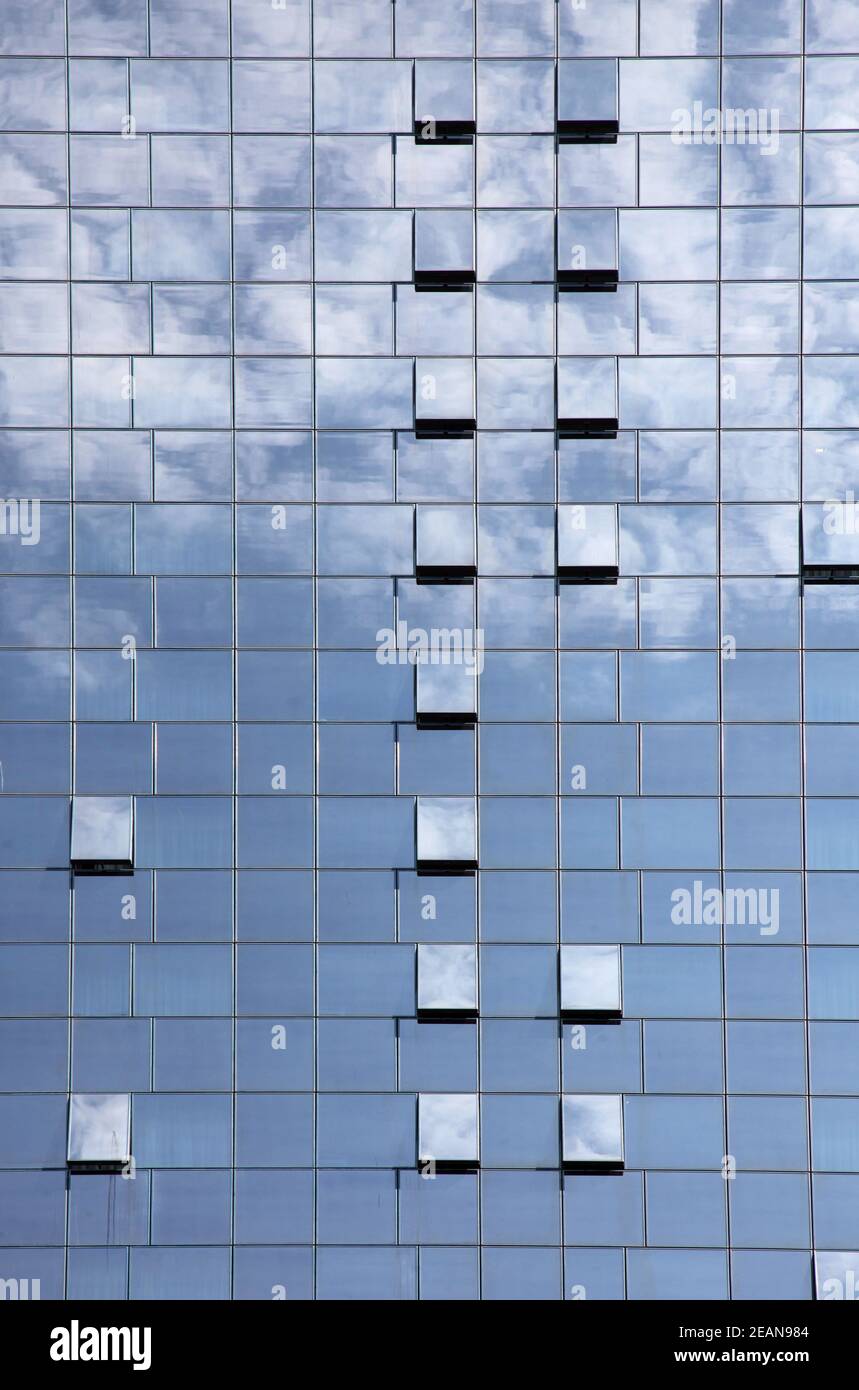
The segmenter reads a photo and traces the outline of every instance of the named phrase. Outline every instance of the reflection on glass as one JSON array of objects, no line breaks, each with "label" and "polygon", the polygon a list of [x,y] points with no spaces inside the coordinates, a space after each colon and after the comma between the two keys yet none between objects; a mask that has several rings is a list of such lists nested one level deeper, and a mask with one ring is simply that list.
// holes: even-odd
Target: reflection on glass
[{"label": "reflection on glass", "polygon": [[807,582],[827,582],[834,583],[855,582],[859,577],[859,512],[851,491],[845,497],[820,504],[805,503],[802,508],[802,577]]},{"label": "reflection on glass", "polygon": [[433,579],[473,576],[476,572],[473,510],[469,507],[419,505],[416,509],[415,572],[418,578]]},{"label": "reflection on glass", "polygon": [[563,1164],[565,1171],[621,1172],[624,1164],[624,1146],[622,1097],[618,1095],[563,1095],[562,1100]]},{"label": "reflection on glass", "polygon": [[561,141],[612,142],[617,140],[618,128],[618,99],[617,62],[610,59],[561,62],[558,65],[557,128]]},{"label": "reflection on glass", "polygon": [[133,799],[127,796],[109,797],[75,796],[72,801],[71,862],[74,871],[81,873],[119,874],[133,872]]},{"label": "reflection on glass", "polygon": [[67,1155],[69,1168],[75,1171],[106,1172],[118,1172],[129,1159],[131,1097],[127,1094],[100,1094],[96,1095],[74,1094],[70,1098],[68,1144]]},{"label": "reflection on glass", "polygon": [[568,945],[560,946],[561,1012],[564,1019],[585,1018],[606,1018],[619,1019],[621,1015],[621,960],[620,947],[616,945]]},{"label": "reflection on glass", "polygon": [[418,1166],[434,1164],[436,1169],[444,1171],[468,1170],[477,1167],[479,1162],[478,1117],[478,1096],[469,1094],[430,1094],[418,1094]]},{"label": "reflection on glass", "polygon": [[419,945],[417,951],[417,1001],[418,1017],[439,1019],[474,1018],[477,1012],[477,952],[474,946],[424,943]]},{"label": "reflection on glass", "polygon": [[436,664],[430,661],[419,661],[416,665],[416,721],[419,726],[460,727],[474,724],[477,713],[477,672],[476,663],[481,654],[473,648],[464,648],[462,661],[450,664]]},{"label": "reflection on glass", "polygon": [[559,577],[576,582],[616,582],[619,572],[618,561],[617,512],[615,506],[591,505],[562,505],[557,510],[557,548]]},{"label": "reflection on glass", "polygon": [[476,869],[477,864],[477,840],[476,803],[472,798],[434,797],[418,796],[417,801],[417,846],[416,865],[419,872],[463,871]]}]

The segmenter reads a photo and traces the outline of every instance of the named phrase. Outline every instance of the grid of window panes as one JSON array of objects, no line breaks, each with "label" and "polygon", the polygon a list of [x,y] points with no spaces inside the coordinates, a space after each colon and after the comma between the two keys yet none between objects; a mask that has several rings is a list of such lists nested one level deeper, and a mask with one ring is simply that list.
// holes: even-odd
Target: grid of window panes
[{"label": "grid of window panes", "polygon": [[[0,0],[0,1278],[48,1297],[251,1299],[811,1299],[854,1296],[859,1266],[859,754],[859,454],[859,3],[855,0],[80,0]],[[407,659],[420,634],[452,634],[468,673]],[[591,513],[610,534],[608,572],[586,574],[576,525]]]}]

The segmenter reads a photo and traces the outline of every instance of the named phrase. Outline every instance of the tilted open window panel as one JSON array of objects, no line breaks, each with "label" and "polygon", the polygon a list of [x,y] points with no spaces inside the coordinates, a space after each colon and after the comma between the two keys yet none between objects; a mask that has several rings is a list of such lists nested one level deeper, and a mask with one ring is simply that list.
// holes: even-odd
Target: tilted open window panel
[{"label": "tilted open window panel", "polygon": [[476,799],[468,797],[434,797],[418,796],[417,800],[416,819],[416,868],[419,873],[446,873],[469,872],[477,869],[477,830]]},{"label": "tilted open window panel", "polygon": [[587,584],[600,583],[615,583],[619,575],[617,508],[612,504],[560,505],[557,509],[557,573],[561,582]]},{"label": "tilted open window panel", "polygon": [[416,694],[416,722],[419,728],[458,728],[473,727],[477,718],[477,697],[478,679],[476,661],[478,654],[472,650],[462,652],[462,660],[453,661],[454,653],[449,664],[440,664],[430,661],[418,661],[415,668]]},{"label": "tilted open window panel", "polygon": [[560,143],[616,143],[619,131],[618,108],[618,67],[615,58],[562,61],[558,62],[557,91],[557,136]]},{"label": "tilted open window panel", "polygon": [[469,292],[476,279],[474,245],[474,219],[471,212],[457,209],[417,209],[414,215],[414,285],[417,290],[456,290]]},{"label": "tilted open window panel", "polygon": [[557,431],[560,436],[570,438],[615,438],[618,429],[617,376],[616,358],[612,357],[559,358],[557,368]]},{"label": "tilted open window panel", "polygon": [[562,1143],[563,1169],[568,1172],[622,1172],[624,1165],[623,1104],[621,1095],[562,1095]]},{"label": "tilted open window panel", "polygon": [[575,945],[560,946],[560,983],[561,1015],[563,1020],[619,1021],[622,1015],[621,976],[621,948],[617,945]]},{"label": "tilted open window panel", "polygon": [[455,944],[422,944],[417,946],[417,1011],[419,1020],[471,1021],[477,1017],[478,1003],[477,951],[475,946]]},{"label": "tilted open window panel", "polygon": [[70,1099],[67,1162],[70,1171],[77,1172],[111,1173],[121,1171],[128,1161],[130,1150],[131,1097],[127,1094],[73,1094]]},{"label": "tilted open window panel", "polygon": [[618,284],[618,252],[617,213],[615,209],[561,209],[557,219],[557,281],[559,289],[578,291],[616,291]]},{"label": "tilted open window panel", "polygon": [[418,504],[415,513],[415,571],[417,579],[434,582],[472,578],[476,575],[476,545],[474,519],[474,509],[470,506],[449,505],[441,506]]},{"label": "tilted open window panel", "polygon": [[471,1171],[479,1167],[479,1139],[478,1096],[471,1094],[449,1094],[423,1093],[418,1095],[418,1163],[422,1167],[432,1163],[437,1171]]},{"label": "tilted open window panel", "polygon": [[475,119],[474,64],[469,60],[418,59],[414,65],[414,132],[416,145],[438,143],[472,144],[476,129]]},{"label": "tilted open window panel", "polygon": [[72,801],[71,842],[70,860],[73,871],[80,874],[132,874],[134,865],[134,836],[133,797],[104,797],[74,796]]},{"label": "tilted open window panel", "polygon": [[834,499],[820,503],[804,503],[801,509],[801,573],[804,583],[859,584],[859,505],[850,494],[844,499]]},{"label": "tilted open window panel", "polygon": [[474,216],[458,208],[420,208],[414,214],[414,289],[465,289],[469,291],[475,280],[474,259]]},{"label": "tilted open window panel", "polygon": [[415,432],[419,437],[456,436],[472,436],[476,428],[474,377],[472,359],[454,358],[417,358],[415,362]]}]

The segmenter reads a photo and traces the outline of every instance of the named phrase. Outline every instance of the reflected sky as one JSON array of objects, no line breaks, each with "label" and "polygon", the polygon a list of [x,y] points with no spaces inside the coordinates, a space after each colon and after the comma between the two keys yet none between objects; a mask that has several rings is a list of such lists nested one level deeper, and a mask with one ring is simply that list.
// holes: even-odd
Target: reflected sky
[{"label": "reflected sky", "polygon": [[463,798],[437,798],[419,797],[417,805],[417,857],[419,863],[467,863],[476,859],[476,807],[474,801]]},{"label": "reflected sky", "polygon": [[70,1098],[70,1121],[68,1155],[70,1159],[87,1162],[125,1159],[128,1154],[130,1131],[130,1097],[126,1095],[78,1095]]},{"label": "reflected sky", "polygon": [[418,1145],[421,1158],[435,1158],[437,1162],[476,1159],[478,1135],[477,1097],[465,1095],[432,1095],[424,1094],[419,1096],[418,1123]]},{"label": "reflected sky", "polygon": [[594,946],[566,945],[561,948],[561,971],[560,980],[562,1009],[586,1011],[610,1010],[618,1011],[620,1007],[620,948],[616,946]]},{"label": "reflected sky", "polygon": [[[45,0],[5,0],[0,45],[0,1201],[2,1236],[52,1297],[170,1296],[368,1298],[655,1298],[805,1299],[849,1278],[859,1240],[857,883],[859,850],[859,539],[853,494],[859,491],[859,20],[852,0],[530,0]],[[66,1171],[67,1158],[127,1153],[130,1096],[138,1183],[122,1185],[106,1228],[107,1178]],[[399,661],[416,631],[455,660]],[[702,912],[705,893],[742,903],[747,921]],[[579,140],[568,122],[616,122],[617,138]],[[763,117],[766,140],[736,138],[737,112]],[[481,1170],[420,1176],[420,1157]],[[727,1198],[718,1166],[729,1152],[740,1166]],[[125,864],[135,832],[135,873],[75,872]]]},{"label": "reflected sky", "polygon": [[466,1010],[475,1008],[477,996],[477,952],[474,946],[421,944],[418,949],[418,1007],[423,1009]]},{"label": "reflected sky", "polygon": [[594,1096],[563,1096],[562,1101],[564,1160],[575,1163],[606,1162],[623,1158],[623,1136],[621,1098],[617,1096]]},{"label": "reflected sky", "polygon": [[73,861],[130,860],[133,841],[133,815],[131,797],[74,797],[72,805],[71,857]]}]

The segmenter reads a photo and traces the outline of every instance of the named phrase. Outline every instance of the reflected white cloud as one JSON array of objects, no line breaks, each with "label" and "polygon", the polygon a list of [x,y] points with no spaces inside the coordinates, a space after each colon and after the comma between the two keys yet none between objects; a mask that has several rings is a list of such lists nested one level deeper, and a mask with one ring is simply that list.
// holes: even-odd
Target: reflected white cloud
[{"label": "reflected white cloud", "polygon": [[418,1095],[418,1138],[419,1160],[434,1159],[438,1162],[476,1162],[479,1156],[478,1141],[478,1096],[465,1094],[425,1094]]},{"label": "reflected white cloud", "polygon": [[412,63],[400,61],[368,62],[361,65],[361,81],[356,81],[355,66],[349,61],[316,61],[314,67],[315,130],[320,133],[349,132],[394,134],[412,129]]},{"label": "reflected white cloud", "polygon": [[535,61],[524,64],[518,61],[488,60],[477,65],[477,107],[478,129],[482,132],[528,132],[553,131],[555,119],[554,103],[555,64],[548,61]]},{"label": "reflected white cloud", "polygon": [[803,168],[805,201],[811,204],[855,204],[859,198],[859,135],[840,133],[810,134],[805,135],[805,151]]},{"label": "reflected white cloud", "polygon": [[561,1009],[565,1012],[591,1012],[620,1013],[621,1004],[620,946],[615,945],[561,945],[560,950],[560,971]]},{"label": "reflected white cloud", "polygon": [[242,353],[310,353],[312,339],[310,286],[237,286],[235,290],[235,317],[236,351]]},{"label": "reflected white cloud", "polygon": [[804,358],[803,369],[804,392],[803,401],[803,417],[806,426],[820,428],[859,427],[859,358],[810,357]]},{"label": "reflected white cloud", "polygon": [[717,214],[715,210],[622,210],[619,215],[621,279],[664,281],[666,269],[664,247],[669,244],[672,248],[671,273],[675,280],[717,280]]},{"label": "reflected white cloud", "polygon": [[71,859],[76,864],[111,862],[115,863],[130,862],[132,858],[133,840],[133,802],[131,797],[85,797],[75,796],[72,800]]},{"label": "reflected white cloud", "polygon": [[486,57],[511,55],[526,56],[554,56],[555,9],[552,0],[531,0],[527,6],[522,6],[518,0],[476,0],[478,27],[478,55]]},{"label": "reflected white cloud", "polygon": [[131,1099],[129,1095],[115,1094],[83,1095],[71,1095],[69,1114],[68,1160],[72,1162],[94,1163],[101,1162],[118,1162],[129,1157]]},{"label": "reflected white cloud", "polygon": [[678,144],[668,135],[646,135],[639,139],[639,201],[642,206],[713,206],[717,203],[718,150],[715,145]]},{"label": "reflected white cloud", "polygon": [[303,136],[261,136],[243,135],[233,137],[233,198],[236,206],[305,207],[310,203],[310,139]]},{"label": "reflected white cloud", "polygon": [[232,422],[230,359],[156,358],[139,357],[134,359],[134,424],[139,427],[194,427],[229,428]]},{"label": "reflected white cloud", "polygon": [[859,287],[854,283],[832,283],[806,284],[803,288],[803,347],[806,352],[832,353],[859,352]]},{"label": "reflected white cloud", "polygon": [[554,517],[552,508],[528,507],[481,506],[478,510],[479,557],[481,574],[508,574],[535,575],[551,573],[554,567]]},{"label": "reflected white cloud", "polygon": [[350,136],[338,135],[330,137],[321,136],[314,139],[316,204],[321,207],[388,207],[392,206],[393,170],[390,138],[383,136]]},{"label": "reflected white cloud", "polygon": [[198,135],[194,136],[153,136],[151,140],[152,182],[152,201],[155,206],[223,206],[230,202],[230,142],[227,136]]},{"label": "reflected white cloud", "polygon": [[496,206],[509,207],[544,207],[553,201],[555,171],[554,140],[551,136],[513,136],[499,137],[487,135],[477,137],[477,205],[481,208]]},{"label": "reflected white cloud", "polygon": [[717,287],[711,284],[645,285],[639,288],[639,350],[643,355],[676,353],[693,354],[715,354],[718,349],[717,320]]},{"label": "reflected white cloud", "polygon": [[613,144],[563,144],[558,148],[557,169],[559,207],[603,207],[607,204],[619,207],[627,207],[636,203],[637,162],[636,156],[637,144],[635,136],[623,135]]},{"label": "reflected white cloud", "polygon": [[211,61],[152,59],[131,62],[131,111],[140,132],[185,131],[229,131],[229,67],[225,61]]},{"label": "reflected white cloud", "polygon": [[717,363],[712,359],[657,358],[653,359],[620,359],[618,364],[620,387],[620,424],[624,428],[714,428],[717,421]]},{"label": "reflected white cloud", "polygon": [[553,362],[549,360],[518,358],[484,358],[478,360],[478,424],[481,429],[551,429],[554,425],[554,403],[555,391]]},{"label": "reflected white cloud", "polygon": [[412,228],[413,214],[407,211],[381,211],[375,212],[321,211],[316,218],[316,275],[320,280],[385,281],[412,280]]},{"label": "reflected white cloud", "polygon": [[622,1163],[624,1154],[623,1139],[622,1096],[617,1095],[564,1095],[562,1099],[563,1143],[563,1155],[565,1163]]},{"label": "reflected white cloud", "polygon": [[719,0],[690,0],[681,8],[669,0],[641,0],[641,52],[648,55],[655,54],[695,55],[717,53],[719,49]]},{"label": "reflected white cloud", "polygon": [[554,217],[547,211],[499,211],[479,210],[477,217],[478,273],[479,280],[550,280],[554,277],[555,239]]},{"label": "reflected white cloud", "polygon": [[438,207],[468,207],[473,205],[473,174],[474,154],[472,146],[435,143],[417,145],[413,136],[396,138],[396,202],[399,207],[427,208]]},{"label": "reflected white cloud", "polygon": [[749,427],[778,427],[795,428],[799,423],[799,375],[797,358],[785,357],[722,357],[721,362],[721,424],[726,428]]},{"label": "reflected white cloud", "polygon": [[22,284],[0,284],[0,351],[7,353],[23,352],[62,353],[68,349],[68,308],[66,291],[61,284],[34,285]]},{"label": "reflected white cloud", "polygon": [[6,203],[33,206],[66,203],[65,139],[62,135],[42,134],[1,133],[0,138],[0,183]]},{"label": "reflected white cloud", "polygon": [[475,946],[457,945],[419,944],[417,958],[418,980],[418,1010],[473,1012],[477,1004],[477,954]]},{"label": "reflected white cloud", "polygon": [[398,0],[396,19],[397,52],[424,57],[461,57],[473,52],[473,0],[444,0],[428,8],[423,0]]},{"label": "reflected white cloud", "polygon": [[612,358],[589,358],[581,357],[574,359],[559,359],[557,371],[557,402],[558,418],[617,418],[617,395],[616,364]]},{"label": "reflected white cloud", "polygon": [[859,223],[852,209],[838,208],[809,208],[804,211],[804,277],[812,279],[852,279],[859,254]]},{"label": "reflected white cloud", "polygon": [[471,798],[443,797],[439,798],[419,796],[417,800],[417,864],[430,864],[469,865],[477,860],[476,802]]},{"label": "reflected white cloud", "polygon": [[235,360],[236,427],[293,426],[306,427],[311,424],[312,415],[311,394],[311,370],[309,360],[300,358],[244,358]]},{"label": "reflected white cloud", "polygon": [[806,62],[806,98],[805,117],[806,129],[811,130],[832,128],[841,130],[859,127],[859,58],[830,56],[824,59],[809,57]]}]

